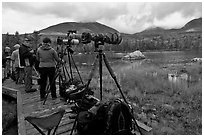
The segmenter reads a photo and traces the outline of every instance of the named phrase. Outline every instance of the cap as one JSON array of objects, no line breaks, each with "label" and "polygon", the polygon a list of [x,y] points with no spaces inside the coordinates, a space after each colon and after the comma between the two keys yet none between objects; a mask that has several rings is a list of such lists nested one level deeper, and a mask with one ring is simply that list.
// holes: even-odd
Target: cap
[{"label": "cap", "polygon": [[46,37],[43,39],[43,43],[51,43],[51,39]]},{"label": "cap", "polygon": [[5,47],[5,49],[9,49],[10,51],[10,47]]},{"label": "cap", "polygon": [[20,45],[18,44],[16,44],[12,47],[16,48],[20,48]]},{"label": "cap", "polygon": [[5,47],[5,52],[10,52],[10,47]]}]

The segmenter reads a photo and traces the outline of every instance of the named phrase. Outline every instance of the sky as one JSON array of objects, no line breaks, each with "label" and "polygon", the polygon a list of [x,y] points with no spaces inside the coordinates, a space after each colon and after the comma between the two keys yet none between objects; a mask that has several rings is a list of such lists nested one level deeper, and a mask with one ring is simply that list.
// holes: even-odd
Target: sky
[{"label": "sky", "polygon": [[119,31],[119,32],[131,34],[139,32],[151,27],[162,27],[168,29],[175,28],[179,28],[183,27],[186,23],[193,19],[202,17],[202,2],[2,2],[2,33],[14,34],[17,30],[20,34],[33,32],[35,30],[37,31],[48,27],[54,25],[65,22],[98,22],[113,28]]}]

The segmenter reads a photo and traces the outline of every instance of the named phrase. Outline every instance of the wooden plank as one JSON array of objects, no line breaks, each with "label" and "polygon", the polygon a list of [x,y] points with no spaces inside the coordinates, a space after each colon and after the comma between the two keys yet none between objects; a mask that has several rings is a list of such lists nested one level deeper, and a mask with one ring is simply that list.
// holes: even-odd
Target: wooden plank
[{"label": "wooden plank", "polygon": [[21,92],[17,92],[17,110],[18,124],[18,134],[21,135],[26,135],[25,124],[23,111],[22,106],[22,99]]},{"label": "wooden plank", "polygon": [[16,92],[20,91],[19,90],[5,86],[2,86],[2,88],[8,90]]},{"label": "wooden plank", "polygon": [[18,90],[13,88],[5,87],[7,86],[2,86],[2,93],[10,96],[17,99],[17,92],[21,92]]},{"label": "wooden plank", "polygon": [[137,120],[136,121],[137,123],[139,127],[140,127],[148,132],[149,132],[153,129],[152,128]]},{"label": "wooden plank", "polygon": [[[57,131],[56,134],[59,135],[69,135],[71,131],[73,125],[74,119],[69,119],[69,116],[73,114],[68,113],[73,105],[68,105],[66,104],[58,98],[56,100],[52,100],[50,96],[50,94],[44,106],[42,101],[40,101],[39,92],[39,91],[31,93],[27,93],[24,91],[24,87],[17,85],[14,90],[12,88],[15,84],[14,82],[9,85],[8,82],[6,86],[2,87],[3,88],[14,91],[17,93],[17,104],[18,124],[18,131],[19,135],[40,135],[40,134],[31,124],[24,120],[24,116],[29,116],[44,117],[51,114],[55,112],[60,108],[62,108],[66,110],[66,111],[61,121]],[[137,121],[138,126],[143,130],[149,132],[152,128],[149,127],[139,121]],[[39,85],[35,85],[32,87],[36,87]],[[57,92],[58,97],[59,96],[59,92]]]},{"label": "wooden plank", "polygon": [[67,132],[72,130],[73,124],[67,124],[69,125],[62,126],[58,128],[56,134],[58,135],[59,134],[63,134],[61,133]]},{"label": "wooden plank", "polygon": [[[72,129],[70,129],[66,130],[67,131],[57,133],[57,135],[70,135]],[[73,135],[74,135],[74,134],[73,133]]]}]

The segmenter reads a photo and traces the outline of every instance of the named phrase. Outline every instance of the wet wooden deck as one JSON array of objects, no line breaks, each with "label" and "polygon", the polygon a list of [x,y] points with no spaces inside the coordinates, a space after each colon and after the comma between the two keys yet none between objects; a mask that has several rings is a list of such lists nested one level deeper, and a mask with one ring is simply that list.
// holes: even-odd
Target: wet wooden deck
[{"label": "wet wooden deck", "polygon": [[[39,90],[35,92],[31,93],[26,93],[24,90],[24,84],[20,85],[16,85],[15,82],[10,79],[8,79],[2,84],[2,88],[5,90],[6,89],[11,91],[12,92],[16,92],[17,98],[17,106],[18,126],[18,134],[21,135],[40,135],[40,134],[31,124],[23,119],[27,116],[35,116],[39,117],[49,115],[53,113],[58,111],[60,108],[64,108],[66,112],[65,113],[60,123],[57,131],[56,132],[57,135],[69,135],[73,125],[74,121],[74,120],[69,119],[70,113],[66,113],[70,111],[70,105],[66,105],[65,102],[61,101],[58,94],[58,98],[56,100],[52,100],[50,93],[49,95],[45,104],[46,105],[43,105],[43,101],[40,101],[40,95]],[[38,89],[39,87],[36,83],[33,87]]]}]

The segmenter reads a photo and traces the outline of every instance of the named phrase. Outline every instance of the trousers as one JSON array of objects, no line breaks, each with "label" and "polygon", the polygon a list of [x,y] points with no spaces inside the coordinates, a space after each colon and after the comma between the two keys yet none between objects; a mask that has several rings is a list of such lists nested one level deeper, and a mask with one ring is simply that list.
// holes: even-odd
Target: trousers
[{"label": "trousers", "polygon": [[25,91],[28,91],[32,89],[32,67],[31,66],[27,66],[24,68],[25,72]]},{"label": "trousers", "polygon": [[15,67],[15,71],[16,83],[23,83],[24,79],[24,68]]},{"label": "trousers", "polygon": [[45,98],[46,90],[45,92],[47,83],[48,77],[49,79],[50,89],[52,98],[56,98],[57,97],[56,94],[56,83],[54,78],[55,76],[55,67],[41,67],[39,68],[40,78],[40,96],[41,98]]}]

